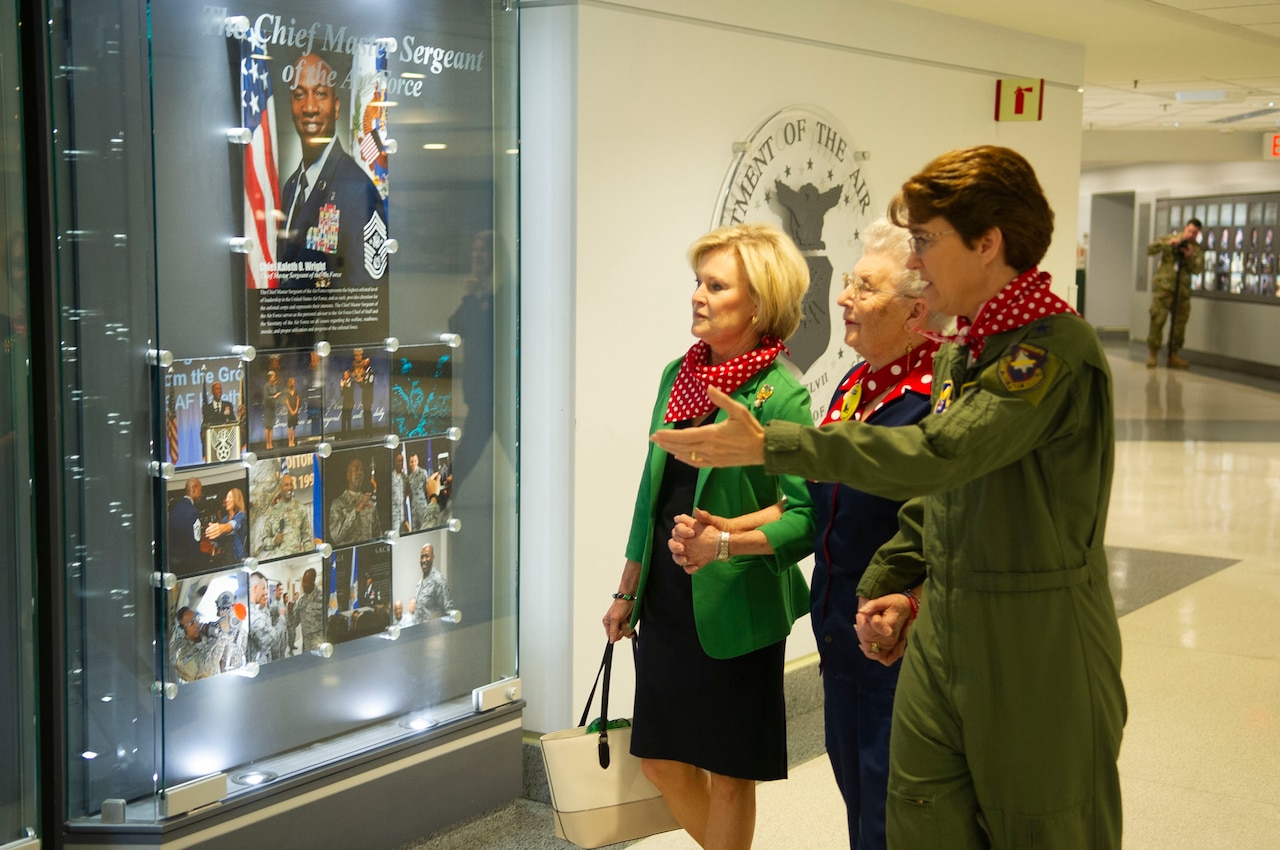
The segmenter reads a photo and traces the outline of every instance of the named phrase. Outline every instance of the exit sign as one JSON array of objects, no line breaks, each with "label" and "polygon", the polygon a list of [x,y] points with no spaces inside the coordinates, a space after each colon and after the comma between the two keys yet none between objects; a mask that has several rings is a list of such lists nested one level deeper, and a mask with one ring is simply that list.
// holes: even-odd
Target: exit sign
[{"label": "exit sign", "polygon": [[1263,155],[1264,159],[1280,159],[1280,133],[1263,133]]},{"label": "exit sign", "polygon": [[1044,79],[1010,78],[997,79],[996,88],[995,120],[999,122],[1020,121],[1039,121],[1043,118]]}]

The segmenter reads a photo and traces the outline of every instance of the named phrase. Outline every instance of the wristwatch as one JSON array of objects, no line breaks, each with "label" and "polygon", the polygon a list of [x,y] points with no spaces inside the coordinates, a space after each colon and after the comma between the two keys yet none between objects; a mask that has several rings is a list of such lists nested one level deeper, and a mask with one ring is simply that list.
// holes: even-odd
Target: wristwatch
[{"label": "wristwatch", "polygon": [[722,530],[718,541],[715,561],[730,561],[729,544],[730,533]]}]

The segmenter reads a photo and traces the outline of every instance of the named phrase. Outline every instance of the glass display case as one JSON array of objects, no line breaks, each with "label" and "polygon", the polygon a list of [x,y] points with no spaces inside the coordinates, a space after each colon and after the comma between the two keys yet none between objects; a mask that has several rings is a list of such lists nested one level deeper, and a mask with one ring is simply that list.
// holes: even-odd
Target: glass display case
[{"label": "glass display case", "polygon": [[31,484],[32,478],[32,392],[27,370],[30,357],[30,325],[23,166],[23,126],[20,100],[18,28],[14,4],[0,4],[0,167],[0,222],[3,232],[4,283],[0,294],[0,536],[0,654],[0,751],[5,757],[0,760],[0,847],[27,846],[38,837],[39,814],[37,790],[37,706],[33,625],[34,587]]},{"label": "glass display case", "polygon": [[285,0],[271,4],[63,0],[50,12],[52,175],[60,408],[55,436],[63,463],[55,481],[63,574],[61,775],[67,828],[100,831],[175,822],[190,813],[255,801],[361,759],[442,739],[499,706],[519,707],[516,612],[516,17],[509,4],[460,0]]},{"label": "glass display case", "polygon": [[1180,231],[1191,218],[1197,219],[1204,225],[1198,241],[1204,249],[1204,272],[1192,275],[1193,295],[1275,303],[1280,296],[1276,283],[1277,266],[1275,237],[1280,209],[1280,192],[1242,195],[1225,195],[1158,200],[1155,212],[1155,231],[1157,236]]}]

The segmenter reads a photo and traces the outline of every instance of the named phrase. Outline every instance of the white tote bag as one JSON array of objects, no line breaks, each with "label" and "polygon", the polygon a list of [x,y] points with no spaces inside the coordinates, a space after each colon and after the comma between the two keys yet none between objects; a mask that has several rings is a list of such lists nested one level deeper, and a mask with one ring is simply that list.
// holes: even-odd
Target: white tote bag
[{"label": "white tote bag", "polygon": [[[607,711],[613,644],[609,642],[578,727],[544,735],[540,740],[550,791],[556,835],[584,848],[594,848],[680,828],[660,793],[642,774],[639,759],[630,754],[631,729],[630,724],[610,729]],[[600,732],[589,731],[587,720],[602,673],[601,714],[596,726]]]}]

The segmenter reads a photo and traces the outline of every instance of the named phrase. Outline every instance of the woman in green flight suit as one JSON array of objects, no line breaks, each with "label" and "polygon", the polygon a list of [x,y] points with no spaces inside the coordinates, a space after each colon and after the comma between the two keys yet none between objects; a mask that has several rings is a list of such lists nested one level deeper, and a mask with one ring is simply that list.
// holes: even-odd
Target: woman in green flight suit
[{"label": "woman in green flight suit", "polygon": [[[1049,290],[1049,276],[1035,268],[1050,244],[1054,217],[1030,164],[1011,149],[988,146],[944,153],[906,183],[890,208],[890,218],[912,231],[914,256],[909,263],[929,283],[923,295],[931,308],[958,316],[959,333],[936,356],[932,413],[914,427],[884,428],[853,421],[820,429],[776,421],[762,426],[718,392],[710,395],[729,412],[723,424],[652,435],[660,446],[700,467],[760,463],[769,471],[840,482],[888,498],[910,499],[900,515],[900,533],[877,553],[860,584],[859,634],[865,651],[888,663],[905,653],[892,722],[888,838],[894,849],[1070,850],[1119,848],[1122,824],[1117,760],[1127,708],[1120,676],[1120,640],[1103,545],[1115,449],[1109,369],[1094,330]],[[904,594],[921,558],[928,574],[918,601]]]}]

